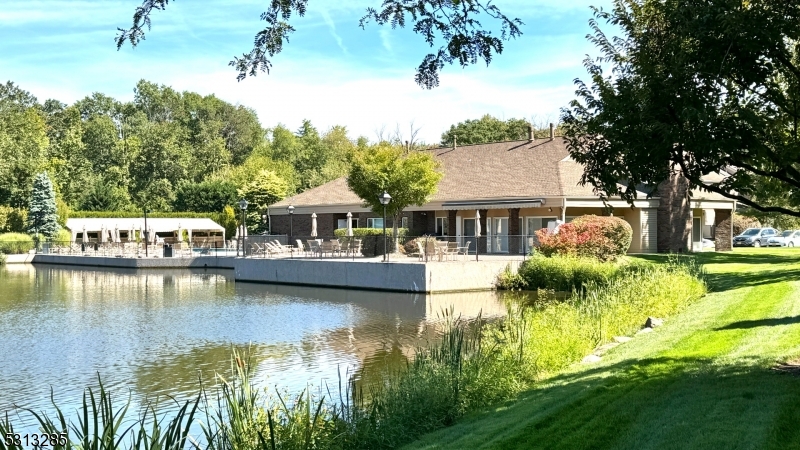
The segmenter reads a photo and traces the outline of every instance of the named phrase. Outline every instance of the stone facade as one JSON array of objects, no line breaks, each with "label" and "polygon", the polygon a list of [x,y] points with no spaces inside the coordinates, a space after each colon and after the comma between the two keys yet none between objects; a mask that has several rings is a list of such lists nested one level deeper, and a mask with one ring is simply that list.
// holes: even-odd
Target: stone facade
[{"label": "stone facade", "polygon": [[717,209],[715,212],[715,247],[716,251],[732,251],[732,239],[733,235],[732,222],[732,212],[729,210],[723,210]]},{"label": "stone facade", "polygon": [[660,199],[660,205],[657,212],[657,252],[673,252],[678,253],[688,251],[691,247],[691,212],[689,194],[689,181],[679,173],[673,173],[670,178],[659,185],[658,192]]}]

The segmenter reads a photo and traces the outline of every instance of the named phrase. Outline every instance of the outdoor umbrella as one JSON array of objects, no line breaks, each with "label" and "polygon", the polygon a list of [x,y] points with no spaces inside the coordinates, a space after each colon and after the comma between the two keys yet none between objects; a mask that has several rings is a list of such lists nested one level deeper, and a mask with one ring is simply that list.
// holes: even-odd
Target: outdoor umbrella
[{"label": "outdoor umbrella", "polygon": [[135,226],[132,222],[131,226],[128,231],[128,242],[132,242],[135,241]]},{"label": "outdoor umbrella", "polygon": [[106,231],[106,227],[104,223],[101,227],[100,238],[101,238],[100,242],[102,243],[106,243],[107,239]]},{"label": "outdoor umbrella", "polygon": [[192,229],[187,229],[188,239],[190,245],[191,245],[192,239]]},{"label": "outdoor umbrella", "polygon": [[312,220],[311,237],[317,237],[317,215],[313,212],[311,216]]},{"label": "outdoor umbrella", "polygon": [[183,230],[180,223],[178,224],[177,235],[177,241],[175,242],[179,243],[183,242]]},{"label": "outdoor umbrella", "polygon": [[352,213],[348,211],[347,216],[347,225],[346,236],[351,237],[353,236],[352,221]]},{"label": "outdoor umbrella", "polygon": [[87,226],[83,225],[82,234],[82,243],[86,243],[87,241],[86,227]]},{"label": "outdoor umbrella", "polygon": [[120,237],[118,224],[115,224],[114,235],[114,241],[115,243],[119,243],[120,241]]}]

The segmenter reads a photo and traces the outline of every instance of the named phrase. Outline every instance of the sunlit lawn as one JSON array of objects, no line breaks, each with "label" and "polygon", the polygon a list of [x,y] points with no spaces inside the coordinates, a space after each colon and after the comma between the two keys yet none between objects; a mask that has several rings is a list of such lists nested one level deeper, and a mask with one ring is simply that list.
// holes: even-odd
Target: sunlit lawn
[{"label": "sunlit lawn", "polygon": [[711,293],[652,333],[641,335],[609,352],[600,363],[591,365],[579,364],[505,405],[464,419],[456,425],[429,435],[408,448],[549,448],[681,448],[800,448],[800,377],[773,369],[777,362],[791,360],[800,354],[800,249],[762,249],[737,250],[733,253],[704,253],[697,256],[706,266]]}]

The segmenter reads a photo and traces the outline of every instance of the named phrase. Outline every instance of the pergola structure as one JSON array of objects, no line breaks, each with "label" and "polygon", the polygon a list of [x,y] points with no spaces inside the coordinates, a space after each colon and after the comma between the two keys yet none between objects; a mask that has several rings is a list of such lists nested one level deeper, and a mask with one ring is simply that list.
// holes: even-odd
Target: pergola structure
[{"label": "pergola structure", "polygon": [[185,242],[200,242],[211,244],[225,241],[225,229],[209,218],[148,218],[145,225],[145,218],[126,218],[111,217],[107,218],[71,218],[67,220],[66,227],[72,233],[71,242],[90,243],[119,242],[136,242],[143,241],[145,236],[144,231],[149,230],[150,242],[162,241],[166,243]]}]

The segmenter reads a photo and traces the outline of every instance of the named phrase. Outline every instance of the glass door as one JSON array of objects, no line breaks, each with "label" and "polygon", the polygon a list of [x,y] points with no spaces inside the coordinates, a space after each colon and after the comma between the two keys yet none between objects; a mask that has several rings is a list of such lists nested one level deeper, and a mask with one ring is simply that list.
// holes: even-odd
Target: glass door
[{"label": "glass door", "polygon": [[488,219],[487,217],[487,224],[489,239],[491,243],[491,252],[496,253],[508,253],[509,250],[508,245],[508,218],[494,218]]}]

